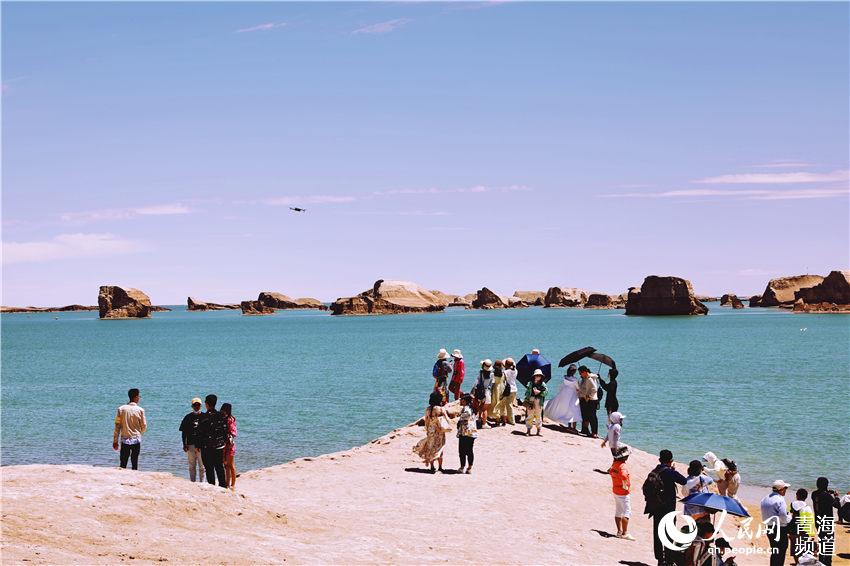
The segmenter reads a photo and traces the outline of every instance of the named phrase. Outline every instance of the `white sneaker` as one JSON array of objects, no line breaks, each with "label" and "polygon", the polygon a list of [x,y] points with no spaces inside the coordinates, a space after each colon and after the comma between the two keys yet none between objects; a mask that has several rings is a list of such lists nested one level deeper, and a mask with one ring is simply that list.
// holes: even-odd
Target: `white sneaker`
[{"label": "white sneaker", "polygon": [[635,541],[636,539],[630,534],[623,534],[625,535],[620,535],[619,539],[620,538],[631,541]]}]

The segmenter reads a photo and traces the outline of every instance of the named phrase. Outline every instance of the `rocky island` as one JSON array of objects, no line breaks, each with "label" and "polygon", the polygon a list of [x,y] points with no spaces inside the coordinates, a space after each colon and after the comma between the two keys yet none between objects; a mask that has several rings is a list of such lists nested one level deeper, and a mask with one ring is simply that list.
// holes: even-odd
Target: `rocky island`
[{"label": "rocky island", "polygon": [[790,308],[795,302],[795,293],[804,288],[814,287],[823,281],[824,277],[817,275],[801,275],[775,278],[770,280],[761,296],[754,306],[751,299],[751,306],[768,307],[784,306]]},{"label": "rocky island", "polygon": [[240,310],[240,304],[222,304],[200,301],[191,297],[187,297],[187,311],[233,310]]},{"label": "rocky island", "polygon": [[544,303],[544,307],[548,308],[557,307],[583,307],[587,300],[587,295],[585,291],[577,288],[572,288],[550,287],[545,294]]},{"label": "rocky island", "polygon": [[99,318],[107,319],[149,318],[154,309],[151,304],[150,298],[142,291],[132,288],[125,289],[118,286],[100,286],[98,298]]},{"label": "rocky island", "polygon": [[708,308],[696,298],[690,281],[679,277],[669,276],[651,276],[646,277],[640,289],[634,288],[629,289],[625,315],[704,315],[708,313]]},{"label": "rocky island", "polygon": [[351,297],[337,299],[330,307],[331,313],[335,315],[394,314],[436,312],[444,311],[447,305],[443,300],[432,292],[412,282],[400,281],[386,281],[381,279],[375,282],[373,288]]}]

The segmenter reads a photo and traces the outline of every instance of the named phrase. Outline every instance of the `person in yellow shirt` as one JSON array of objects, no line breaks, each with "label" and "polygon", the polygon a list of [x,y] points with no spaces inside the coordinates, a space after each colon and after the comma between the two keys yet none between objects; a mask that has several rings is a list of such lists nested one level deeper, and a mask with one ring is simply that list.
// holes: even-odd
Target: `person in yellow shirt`
[{"label": "person in yellow shirt", "polygon": [[119,460],[121,468],[126,468],[130,459],[133,470],[137,470],[142,436],[147,428],[144,409],[138,405],[140,398],[140,391],[136,388],[132,388],[128,391],[129,403],[119,407],[114,422],[113,449],[120,452]]}]

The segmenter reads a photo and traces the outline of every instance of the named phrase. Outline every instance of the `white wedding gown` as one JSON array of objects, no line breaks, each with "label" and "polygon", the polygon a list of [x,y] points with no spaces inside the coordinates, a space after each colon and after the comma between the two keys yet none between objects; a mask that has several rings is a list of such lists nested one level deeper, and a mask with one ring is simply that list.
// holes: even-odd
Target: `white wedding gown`
[{"label": "white wedding gown", "polygon": [[563,383],[557,395],[545,403],[544,410],[544,416],[549,419],[565,425],[582,422],[577,389],[577,380],[575,376],[569,377],[565,376]]}]

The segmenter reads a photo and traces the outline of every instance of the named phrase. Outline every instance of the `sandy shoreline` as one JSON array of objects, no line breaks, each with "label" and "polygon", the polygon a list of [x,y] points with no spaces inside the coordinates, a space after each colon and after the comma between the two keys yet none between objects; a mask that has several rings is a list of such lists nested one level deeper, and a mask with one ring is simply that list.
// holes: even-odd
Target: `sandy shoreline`
[{"label": "sandy shoreline", "polygon": [[[164,473],[77,466],[30,465],[2,467],[3,540],[3,563],[66,563],[165,562],[363,564],[370,563],[620,564],[624,562],[654,565],[649,519],[644,514],[640,483],[658,459],[637,449],[629,460],[633,481],[631,533],[638,539],[635,543],[606,536],[614,530],[610,479],[604,472],[610,463],[610,451],[598,447],[600,442],[546,428],[542,437],[524,437],[524,426],[482,430],[476,443],[476,463],[472,475],[422,473],[423,467],[410,449],[425,431],[411,424],[353,449],[243,473],[234,493]],[[446,467],[458,466],[456,439],[450,435],[446,447]],[[740,555],[739,564],[764,564],[764,557]],[[838,542],[839,552],[849,551],[846,533]],[[762,491],[751,486],[746,494]]]}]

